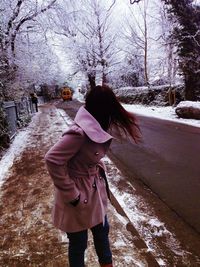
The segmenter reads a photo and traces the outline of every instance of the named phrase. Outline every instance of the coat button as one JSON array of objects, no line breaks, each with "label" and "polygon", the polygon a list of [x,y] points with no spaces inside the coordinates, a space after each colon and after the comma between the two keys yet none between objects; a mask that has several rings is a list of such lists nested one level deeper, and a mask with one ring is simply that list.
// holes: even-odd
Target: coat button
[{"label": "coat button", "polygon": [[91,186],[94,188],[96,188],[96,184],[95,183]]},{"label": "coat button", "polygon": [[86,198],[84,201],[85,204],[89,202],[88,201]]},{"label": "coat button", "polygon": [[98,154],[99,156],[99,152],[95,152],[96,157]]},{"label": "coat button", "polygon": [[102,178],[100,175],[99,177],[100,181]]}]

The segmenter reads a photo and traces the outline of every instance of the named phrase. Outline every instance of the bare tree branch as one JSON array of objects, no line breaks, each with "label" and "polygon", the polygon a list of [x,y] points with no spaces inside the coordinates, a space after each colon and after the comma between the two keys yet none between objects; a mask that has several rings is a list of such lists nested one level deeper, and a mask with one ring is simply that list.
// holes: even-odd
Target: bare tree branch
[{"label": "bare tree branch", "polygon": [[200,44],[196,38],[197,37],[199,36],[200,32],[200,30],[199,30],[193,35],[189,33],[187,33],[189,34],[181,37],[184,39],[190,39],[191,38],[196,42],[197,46],[199,46],[200,48]]},{"label": "bare tree branch", "polygon": [[23,2],[23,0],[18,0],[17,4],[13,12],[13,15],[8,22],[7,30],[6,35],[9,35],[11,29],[14,21],[18,16],[20,11],[20,8]]},{"label": "bare tree branch", "polygon": [[107,11],[108,13],[110,11],[115,4],[116,2],[116,0],[113,0],[113,2]]},{"label": "bare tree branch", "polygon": [[[19,31],[19,30],[24,23],[28,21],[32,20],[40,14],[44,13],[45,12],[52,7],[57,0],[53,0],[52,2],[51,0],[51,4],[50,2],[46,7],[41,9],[40,11],[36,12],[33,14],[29,16],[22,19],[18,24],[14,30],[14,31],[11,36],[11,50],[13,54],[14,58],[15,56],[15,41],[17,34]],[[21,0],[19,0],[19,2],[24,2]]]},{"label": "bare tree branch", "polygon": [[142,0],[130,0],[130,4],[138,3]]}]

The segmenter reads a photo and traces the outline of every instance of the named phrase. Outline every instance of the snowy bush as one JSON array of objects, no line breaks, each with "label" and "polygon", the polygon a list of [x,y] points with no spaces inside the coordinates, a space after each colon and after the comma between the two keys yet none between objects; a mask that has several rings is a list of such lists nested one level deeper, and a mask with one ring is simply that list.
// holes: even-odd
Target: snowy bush
[{"label": "snowy bush", "polygon": [[184,99],[183,93],[184,89],[183,85],[169,86],[171,85],[163,85],[161,86],[140,87],[123,87],[119,89],[114,90],[119,100],[124,103],[131,104],[139,104],[149,105],[166,106],[170,105],[169,100],[169,90],[174,90],[176,96],[175,103],[173,104],[177,104]]},{"label": "snowy bush", "polygon": [[196,119],[200,120],[200,102],[188,101],[181,101],[177,106],[175,110],[176,114],[180,117],[183,118],[192,119]]}]

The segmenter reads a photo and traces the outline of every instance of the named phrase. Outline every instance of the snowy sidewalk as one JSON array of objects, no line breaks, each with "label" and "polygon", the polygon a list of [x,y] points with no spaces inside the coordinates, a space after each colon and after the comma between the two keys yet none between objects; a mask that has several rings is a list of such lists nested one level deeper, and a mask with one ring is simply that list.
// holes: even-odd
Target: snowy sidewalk
[{"label": "snowy sidewalk", "polygon": [[[8,267],[18,266],[67,267],[67,239],[65,234],[59,231],[52,226],[50,216],[53,198],[53,186],[46,169],[43,158],[46,152],[60,137],[63,131],[67,129],[72,121],[63,110],[56,109],[53,105],[45,105],[40,107],[40,112],[34,116],[32,121],[28,128],[17,135],[12,145],[0,162],[1,203],[0,210],[1,219],[0,224],[0,266]],[[133,187],[116,167],[110,159],[106,157],[105,160],[108,170],[108,178],[111,190],[114,197],[112,202],[119,212],[111,205],[109,205],[108,217],[110,222],[111,229],[110,233],[111,245],[113,253],[114,266],[119,267],[123,267],[128,266],[132,267],[181,266],[200,266],[199,258],[187,251],[181,246],[174,235],[166,229],[165,224],[158,219],[148,203],[139,195],[136,187]],[[88,249],[86,257],[87,267],[99,267],[92,243],[91,235],[89,235]]]},{"label": "snowy sidewalk", "polygon": [[[0,229],[0,266],[8,267],[19,266],[40,266],[44,267],[51,266],[60,267],[68,266],[67,261],[67,240],[65,234],[59,231],[52,226],[50,216],[53,197],[53,186],[46,169],[43,158],[46,152],[60,137],[63,131],[71,124],[71,120],[63,115],[62,111],[57,110],[54,106],[48,105],[40,108],[40,112],[34,116],[32,121],[28,128],[17,135],[9,150],[0,162],[1,197],[0,216],[1,214]],[[123,219],[110,204],[109,209],[109,218],[111,226],[111,241],[114,258],[115,266],[147,266],[147,260],[151,257],[143,255],[145,251],[140,251],[134,244],[132,234],[126,230],[126,226]],[[88,267],[95,267],[99,266],[94,251],[90,234],[86,261]]]}]

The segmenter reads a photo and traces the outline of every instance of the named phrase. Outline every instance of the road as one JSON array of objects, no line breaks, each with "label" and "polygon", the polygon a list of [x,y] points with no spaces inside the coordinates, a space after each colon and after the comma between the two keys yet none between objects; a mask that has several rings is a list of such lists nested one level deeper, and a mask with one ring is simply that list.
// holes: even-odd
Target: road
[{"label": "road", "polygon": [[139,145],[136,145],[128,141],[121,143],[116,141],[112,143],[111,151],[112,155],[120,160],[129,172],[129,173],[142,180],[149,187],[168,205],[174,210],[187,222],[199,232],[200,232],[200,213],[198,212],[200,204],[200,199],[199,195],[200,189],[200,167],[199,163],[200,147],[200,128],[169,121],[148,117],[138,116],[143,136],[143,143]]}]

